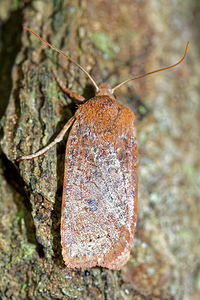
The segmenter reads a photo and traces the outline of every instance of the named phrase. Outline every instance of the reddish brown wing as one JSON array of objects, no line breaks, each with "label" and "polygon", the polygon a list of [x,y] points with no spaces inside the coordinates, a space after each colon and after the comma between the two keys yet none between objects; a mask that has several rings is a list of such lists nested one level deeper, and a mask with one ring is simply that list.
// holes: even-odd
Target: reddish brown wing
[{"label": "reddish brown wing", "polygon": [[70,133],[66,149],[64,184],[63,189],[63,195],[61,229],[62,254],[66,265],[73,268],[78,267],[90,267],[98,265],[112,269],[120,269],[128,260],[133,239],[136,223],[137,201],[138,167],[138,151],[136,141],[136,131],[134,123],[135,116],[129,109],[123,106],[113,99],[105,97],[96,97],[90,100],[79,108],[76,114],[76,120]]}]

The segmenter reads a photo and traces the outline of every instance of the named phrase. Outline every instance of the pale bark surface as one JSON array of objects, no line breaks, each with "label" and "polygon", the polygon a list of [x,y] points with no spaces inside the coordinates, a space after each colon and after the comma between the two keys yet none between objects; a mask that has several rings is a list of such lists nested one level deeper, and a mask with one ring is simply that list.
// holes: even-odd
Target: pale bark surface
[{"label": "pale bark surface", "polygon": [[[98,1],[16,1],[0,0],[0,72],[1,76],[0,95],[1,137],[0,180],[0,299],[198,299],[200,271],[199,266],[199,204],[198,200],[199,172],[199,77],[200,69],[198,48],[199,44],[199,7],[189,1],[170,0],[140,1],[124,0]],[[112,87],[131,76],[174,63],[183,55],[187,40],[191,41],[186,61],[179,68],[148,77],[120,89],[117,93],[118,101],[134,110],[137,115],[137,127],[140,157],[138,224],[130,261],[121,271],[112,271],[101,268],[74,270],[66,268],[61,255],[60,234],[60,218],[65,146],[67,138],[42,157],[31,161],[16,163],[15,159],[20,156],[32,153],[46,145],[52,140],[75,111],[76,105],[59,89],[51,72],[52,68],[56,68],[59,74],[67,83],[68,87],[88,98],[94,93],[84,74],[66,60],[45,46],[32,35],[23,30],[23,26],[28,27],[68,54],[89,71],[97,82],[107,81]]]}]

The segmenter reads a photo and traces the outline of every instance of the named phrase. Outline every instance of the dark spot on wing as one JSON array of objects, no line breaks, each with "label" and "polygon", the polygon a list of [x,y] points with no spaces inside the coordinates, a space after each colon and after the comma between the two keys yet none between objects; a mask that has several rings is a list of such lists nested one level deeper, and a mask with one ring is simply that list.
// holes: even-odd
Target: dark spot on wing
[{"label": "dark spot on wing", "polygon": [[98,204],[96,200],[94,199],[89,199],[88,201],[89,209],[92,213],[93,212],[97,210],[98,210]]}]

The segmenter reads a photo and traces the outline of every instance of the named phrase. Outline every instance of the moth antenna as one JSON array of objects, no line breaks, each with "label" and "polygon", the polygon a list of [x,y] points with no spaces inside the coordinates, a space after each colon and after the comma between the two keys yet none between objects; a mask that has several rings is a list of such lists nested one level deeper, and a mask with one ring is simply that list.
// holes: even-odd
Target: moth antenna
[{"label": "moth antenna", "polygon": [[185,59],[189,43],[189,42],[188,40],[185,50],[185,52],[182,58],[176,63],[170,66],[154,70],[155,71],[148,72],[144,74],[140,75],[137,76],[129,79],[119,84],[112,89],[112,93],[113,92],[120,87],[125,84],[133,80],[134,80],[145,77],[145,76],[158,72],[172,68],[178,65]]},{"label": "moth antenna", "polygon": [[85,69],[84,71],[84,68],[71,58],[63,52],[43,39],[38,35],[31,30],[27,28],[23,28],[26,30],[32,33],[33,34],[39,39],[43,42],[47,44],[47,45],[55,50],[59,53],[66,57],[69,60],[80,69],[84,72],[91,81],[96,89],[97,93],[99,90],[99,88],[96,83],[90,75]]}]

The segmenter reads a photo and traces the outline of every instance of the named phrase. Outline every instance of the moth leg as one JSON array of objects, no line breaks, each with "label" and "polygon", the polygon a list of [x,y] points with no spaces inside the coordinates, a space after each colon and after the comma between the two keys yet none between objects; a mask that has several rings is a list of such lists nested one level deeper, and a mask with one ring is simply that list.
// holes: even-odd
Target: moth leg
[{"label": "moth leg", "polygon": [[33,159],[37,157],[42,155],[56,144],[60,142],[63,138],[66,132],[73,123],[75,121],[75,117],[72,117],[65,125],[61,131],[55,139],[48,145],[42,149],[37,152],[36,153],[25,156],[23,156],[17,159],[16,161],[28,160]]},{"label": "moth leg", "polygon": [[72,91],[66,87],[64,83],[57,74],[56,70],[54,68],[52,71],[54,76],[56,80],[56,81],[63,92],[64,92],[70,96],[70,98],[73,98],[81,102],[85,101],[86,99],[82,96],[78,94],[77,93]]}]

